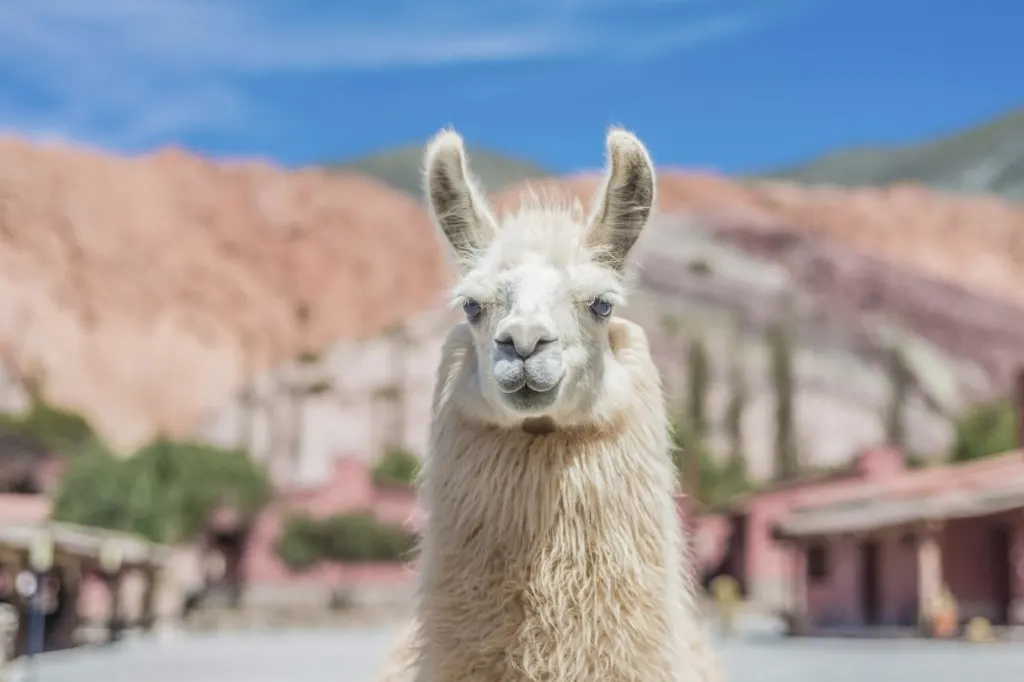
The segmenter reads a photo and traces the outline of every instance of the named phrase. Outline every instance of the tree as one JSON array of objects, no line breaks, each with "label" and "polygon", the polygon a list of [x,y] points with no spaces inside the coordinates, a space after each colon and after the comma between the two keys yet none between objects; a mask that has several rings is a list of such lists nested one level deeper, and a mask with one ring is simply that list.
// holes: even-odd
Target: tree
[{"label": "tree", "polygon": [[796,437],[794,409],[794,380],[792,340],[786,324],[780,320],[771,325],[768,332],[771,374],[776,397],[775,460],[775,476],[777,480],[787,480],[799,476],[799,464]]},{"label": "tree", "polygon": [[885,428],[887,442],[903,451],[906,447],[906,410],[912,385],[913,377],[907,364],[903,351],[897,346],[892,346],[888,352],[888,371],[890,383],[890,400],[887,408]]},{"label": "tree", "polygon": [[1007,398],[970,407],[957,421],[955,441],[951,455],[952,461],[967,461],[1011,451],[1019,447],[1018,438],[1018,420],[1017,407],[1012,399]]},{"label": "tree", "polygon": [[203,531],[212,513],[218,506],[225,505],[235,509],[244,518],[252,518],[270,498],[271,488],[264,470],[242,451],[224,450],[207,445],[157,438],[128,458],[119,457],[97,443],[71,461],[55,495],[53,516],[57,520],[138,533],[156,542],[172,544],[193,539]]}]

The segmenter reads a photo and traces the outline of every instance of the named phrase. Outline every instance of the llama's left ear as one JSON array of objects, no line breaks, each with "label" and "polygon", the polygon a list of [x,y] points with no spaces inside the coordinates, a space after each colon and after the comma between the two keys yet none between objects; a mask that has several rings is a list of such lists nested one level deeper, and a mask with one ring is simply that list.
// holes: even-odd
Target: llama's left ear
[{"label": "llama's left ear", "polygon": [[598,249],[599,257],[608,265],[617,271],[622,271],[625,267],[629,253],[648,221],[655,200],[655,172],[653,164],[643,144],[632,134],[622,129],[614,128],[608,132],[606,143],[608,161],[606,179],[587,226],[587,243]]},{"label": "llama's left ear", "polygon": [[433,221],[439,227],[454,250],[460,266],[464,268],[470,265],[475,254],[491,240],[497,230],[496,223],[489,210],[486,201],[477,189],[470,172],[462,139],[454,130],[442,130],[428,143],[425,154],[425,189]]}]

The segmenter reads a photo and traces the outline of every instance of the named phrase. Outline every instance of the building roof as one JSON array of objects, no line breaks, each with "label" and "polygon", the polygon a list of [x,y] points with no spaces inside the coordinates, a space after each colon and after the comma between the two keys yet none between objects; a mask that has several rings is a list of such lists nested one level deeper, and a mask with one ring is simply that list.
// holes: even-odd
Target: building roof
[{"label": "building roof", "polygon": [[1024,507],[1024,453],[1018,452],[973,462],[921,470],[912,470],[888,480],[866,482],[860,495],[841,502],[815,506],[796,510],[775,528],[774,535],[780,539],[821,536],[886,528],[926,520],[973,517]]},{"label": "building roof", "polygon": [[903,454],[888,446],[878,446],[865,449],[850,461],[831,467],[803,472],[797,477],[780,481],[771,481],[758,486],[754,489],[734,496],[723,502],[706,506],[701,510],[706,513],[716,513],[735,514],[745,512],[750,504],[767,495],[803,489],[827,487],[833,484],[862,480],[873,480],[877,478],[870,460],[876,459],[879,454],[890,462],[889,470],[882,475],[891,476],[893,468],[903,473],[907,469]]},{"label": "building roof", "polygon": [[45,523],[25,523],[5,524],[0,527],[0,548],[6,547],[21,551],[28,551],[37,535],[44,530],[49,533],[57,551],[81,557],[99,560],[101,550],[107,541],[113,540],[118,543],[124,565],[129,566],[162,565],[167,558],[170,548],[150,542],[139,536],[132,534],[82,526],[66,523],[49,522]]}]

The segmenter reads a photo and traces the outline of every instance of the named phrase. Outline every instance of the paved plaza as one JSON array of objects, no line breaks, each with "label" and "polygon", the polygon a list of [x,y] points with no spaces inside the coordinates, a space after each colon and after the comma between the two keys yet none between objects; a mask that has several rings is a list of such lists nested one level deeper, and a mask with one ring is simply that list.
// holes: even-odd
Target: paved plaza
[{"label": "paved plaza", "polygon": [[[40,682],[369,682],[376,667],[389,648],[394,631],[386,628],[360,631],[268,632],[227,633],[210,635],[177,635],[159,640],[128,641],[109,648],[57,653],[42,658],[36,675],[24,670],[19,679]],[[943,682],[981,681],[986,682],[1020,682],[1024,677],[1024,643],[979,645],[907,640],[791,640],[763,634],[747,636],[718,645],[729,682]]]}]

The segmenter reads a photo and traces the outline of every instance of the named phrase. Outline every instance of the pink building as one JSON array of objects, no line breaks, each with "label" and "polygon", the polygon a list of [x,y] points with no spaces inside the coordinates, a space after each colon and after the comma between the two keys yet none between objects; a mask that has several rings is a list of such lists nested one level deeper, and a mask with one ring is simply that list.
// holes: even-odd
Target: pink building
[{"label": "pink building", "polygon": [[793,623],[803,631],[826,631],[837,628],[914,627],[944,584],[957,599],[961,622],[979,615],[998,625],[1024,625],[1024,452],[1017,451],[1001,456],[958,465],[899,471],[887,476],[863,476],[837,489],[831,500],[827,494],[809,495],[775,523],[771,533],[777,541],[772,552],[789,581],[788,604]]},{"label": "pink building", "polygon": [[736,499],[716,513],[703,515],[704,520],[699,524],[698,543],[702,532],[710,536],[703,540],[711,554],[717,553],[718,563],[706,557],[702,574],[705,584],[717,574],[728,573],[739,581],[749,599],[771,609],[782,610],[790,606],[794,566],[790,553],[773,539],[773,529],[801,508],[855,499],[862,494],[865,485],[871,485],[907,474],[902,454],[890,448],[882,447],[863,452],[847,467],[841,470],[770,485]]}]

